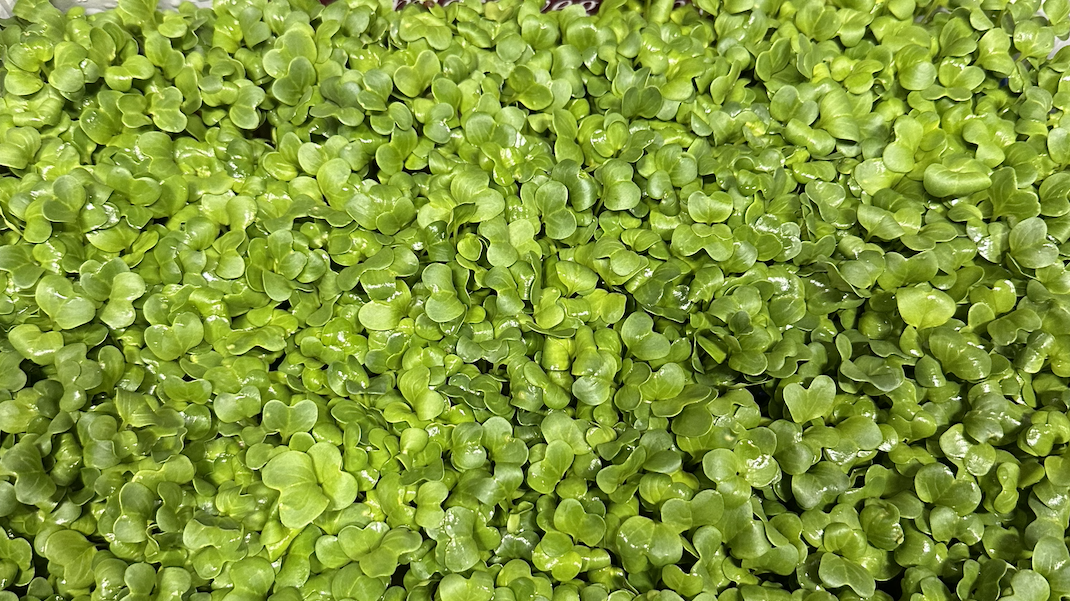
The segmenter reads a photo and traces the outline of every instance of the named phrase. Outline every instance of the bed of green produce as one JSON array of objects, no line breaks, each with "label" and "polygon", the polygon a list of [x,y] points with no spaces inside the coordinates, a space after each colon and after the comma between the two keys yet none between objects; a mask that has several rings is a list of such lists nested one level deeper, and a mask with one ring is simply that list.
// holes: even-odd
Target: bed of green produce
[{"label": "bed of green produce", "polygon": [[22,0],[0,34],[0,601],[1056,601],[1070,597],[1070,387],[1070,50],[1053,51],[1070,30],[1068,0],[698,0],[694,6],[607,0],[593,17],[577,6],[545,14],[538,0],[408,7],[396,13],[386,0],[229,0],[162,14],[151,0],[126,0],[98,15]]}]

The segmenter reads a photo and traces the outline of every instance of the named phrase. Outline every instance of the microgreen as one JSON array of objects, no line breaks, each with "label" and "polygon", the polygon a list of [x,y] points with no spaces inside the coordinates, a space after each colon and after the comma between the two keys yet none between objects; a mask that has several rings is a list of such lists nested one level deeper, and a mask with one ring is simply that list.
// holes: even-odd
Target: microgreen
[{"label": "microgreen", "polygon": [[599,601],[1058,600],[1070,596],[1067,499],[1070,494],[1070,271],[1070,86],[1070,7],[1065,0],[971,1],[613,0],[590,6],[517,0],[391,6],[379,1],[227,0],[160,13],[153,0],[124,0],[100,14],[20,0],[0,34],[0,601],[404,601]]}]

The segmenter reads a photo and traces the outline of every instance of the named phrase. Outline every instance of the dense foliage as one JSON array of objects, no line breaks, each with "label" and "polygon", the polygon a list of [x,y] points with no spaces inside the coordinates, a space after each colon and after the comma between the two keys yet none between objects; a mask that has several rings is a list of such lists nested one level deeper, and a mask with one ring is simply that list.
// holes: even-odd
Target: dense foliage
[{"label": "dense foliage", "polygon": [[578,6],[545,14],[536,0],[404,8],[374,1],[244,0],[157,14],[150,0],[125,0],[102,14],[62,13],[41,0],[23,0],[0,32],[0,589],[0,599],[116,601],[610,601],[1057,600],[1069,597],[1070,401],[1070,51],[1052,52],[1070,30],[1068,0],[940,0],[700,0],[696,7],[608,0],[594,17]]}]

